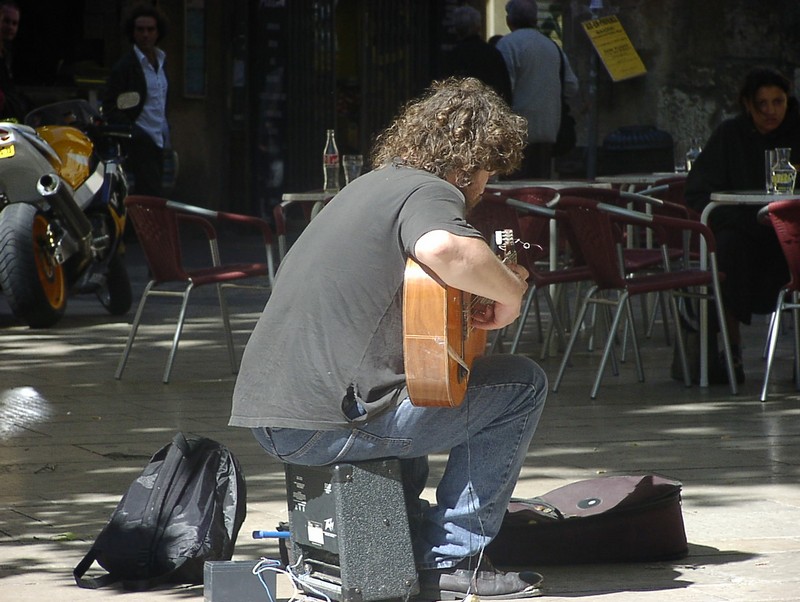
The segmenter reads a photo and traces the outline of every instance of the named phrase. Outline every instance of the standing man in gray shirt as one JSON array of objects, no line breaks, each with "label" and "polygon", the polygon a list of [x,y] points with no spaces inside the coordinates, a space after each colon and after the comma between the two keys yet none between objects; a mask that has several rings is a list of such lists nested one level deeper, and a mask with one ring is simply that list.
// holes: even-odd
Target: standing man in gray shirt
[{"label": "standing man in gray shirt", "polygon": [[528,143],[521,168],[513,176],[524,178],[551,178],[553,150],[560,124],[562,86],[560,73],[563,55],[564,85],[564,94],[567,99],[574,96],[578,89],[578,81],[566,57],[556,43],[537,29],[538,17],[537,3],[533,0],[510,0],[506,5],[506,21],[511,32],[499,40],[497,47],[504,59],[509,73],[512,89],[512,108],[518,114],[526,118],[528,123]]},{"label": "standing man in gray shirt", "polygon": [[[165,52],[157,46],[166,33],[166,19],[157,8],[146,5],[135,6],[124,22],[124,31],[133,45],[132,49],[122,57],[114,67],[109,77],[103,99],[103,108],[110,121],[117,123],[132,123],[133,134],[126,166],[134,177],[133,189],[136,194],[162,196],[163,163],[164,149],[170,146],[169,128],[166,114],[168,83],[165,71]],[[116,103],[122,93],[133,93],[136,102],[131,106],[121,110]]]}]

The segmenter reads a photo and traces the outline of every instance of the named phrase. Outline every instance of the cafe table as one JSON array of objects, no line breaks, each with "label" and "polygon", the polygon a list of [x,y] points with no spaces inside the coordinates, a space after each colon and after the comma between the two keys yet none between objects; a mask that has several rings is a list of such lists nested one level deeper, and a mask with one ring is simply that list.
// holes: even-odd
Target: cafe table
[{"label": "cafe table", "polygon": [[[643,192],[642,187],[647,188],[652,187],[658,182],[665,179],[680,178],[684,178],[689,174],[686,172],[670,172],[664,171],[662,172],[655,172],[635,173],[600,176],[596,177],[596,181],[613,185],[618,186],[620,190],[627,192]],[[628,227],[628,240],[632,245],[636,241],[633,235],[634,231],[633,227]],[[646,234],[647,239],[645,244],[648,248],[652,247],[652,232],[648,230]],[[648,206],[645,211],[650,214],[650,209]]]},{"label": "cafe table", "polygon": [[[764,191],[720,191],[710,193],[710,201],[702,211],[700,219],[703,224],[708,224],[711,213],[717,208],[723,206],[763,206],[772,202],[796,198],[800,199],[800,194],[771,194]],[[700,299],[700,387],[708,387],[708,310],[708,299]],[[708,269],[708,257],[706,240],[700,237],[700,269]]]},{"label": "cafe table", "polygon": [[[335,193],[330,191],[314,190],[313,191],[293,192],[284,193],[281,198],[281,203],[274,208],[273,213],[278,244],[279,259],[283,258],[287,250],[286,213],[289,206],[298,203],[308,203],[311,207],[306,212],[310,220],[314,218]],[[548,187],[556,190],[569,187],[589,186],[605,188],[610,188],[611,184],[579,180],[543,180],[506,180],[487,184],[487,191],[496,190],[500,191],[504,190],[535,186]],[[551,240],[555,240],[555,232],[551,232]],[[551,263],[556,260],[553,256]]]},{"label": "cafe table", "polygon": [[279,260],[282,260],[286,253],[287,247],[286,211],[289,206],[296,203],[309,203],[311,207],[306,210],[309,221],[315,217],[324,206],[335,194],[336,192],[320,190],[313,191],[284,193],[281,198],[281,203],[274,207],[273,214],[276,233],[278,241],[278,250]]},{"label": "cafe table", "polygon": [[[634,173],[598,176],[595,181],[611,185],[618,186],[620,190],[627,192],[641,192],[643,187],[646,189],[665,179],[678,178],[687,176],[687,172],[664,172],[654,172]],[[628,226],[628,239],[630,244],[635,244],[634,229]],[[646,234],[647,239],[645,244],[648,248],[652,247],[652,232],[648,230]],[[650,208],[648,207],[645,212],[650,213]]]},{"label": "cafe table", "polygon": [[637,187],[642,186],[651,186],[661,180],[669,178],[686,177],[687,172],[652,172],[648,173],[636,173],[601,176],[596,177],[595,181],[612,185],[616,185],[629,192],[635,192]]},{"label": "cafe table", "polygon": [[536,187],[550,188],[556,190],[567,188],[580,187],[587,187],[610,188],[612,184],[593,180],[564,180],[542,179],[528,179],[524,180],[502,180],[495,182],[491,182],[486,185],[486,191],[497,190],[502,191],[521,188]]}]

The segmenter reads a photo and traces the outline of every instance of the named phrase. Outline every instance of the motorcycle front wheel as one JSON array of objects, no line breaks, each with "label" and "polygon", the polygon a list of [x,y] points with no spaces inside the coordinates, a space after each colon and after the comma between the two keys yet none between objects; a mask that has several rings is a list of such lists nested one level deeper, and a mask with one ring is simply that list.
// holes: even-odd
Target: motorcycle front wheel
[{"label": "motorcycle front wheel", "polygon": [[126,314],[129,310],[132,304],[132,292],[130,279],[123,258],[119,253],[115,253],[108,266],[108,271],[105,285],[97,291],[97,297],[109,314],[117,316]]},{"label": "motorcycle front wheel", "polygon": [[64,267],[55,260],[52,251],[48,218],[33,206],[25,203],[9,204],[0,214],[0,286],[15,316],[33,328],[46,328],[55,325],[63,315],[67,304],[67,288]]}]

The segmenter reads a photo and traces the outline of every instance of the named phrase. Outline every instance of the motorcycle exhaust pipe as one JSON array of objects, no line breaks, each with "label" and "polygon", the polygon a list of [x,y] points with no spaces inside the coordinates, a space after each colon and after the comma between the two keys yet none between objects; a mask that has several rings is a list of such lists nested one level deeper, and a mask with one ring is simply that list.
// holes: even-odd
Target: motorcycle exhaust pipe
[{"label": "motorcycle exhaust pipe", "polygon": [[37,186],[38,193],[48,201],[58,215],[64,220],[68,230],[75,238],[79,246],[81,254],[86,258],[91,258],[92,254],[91,240],[92,228],[91,223],[72,197],[56,174],[45,174],[40,177]]}]

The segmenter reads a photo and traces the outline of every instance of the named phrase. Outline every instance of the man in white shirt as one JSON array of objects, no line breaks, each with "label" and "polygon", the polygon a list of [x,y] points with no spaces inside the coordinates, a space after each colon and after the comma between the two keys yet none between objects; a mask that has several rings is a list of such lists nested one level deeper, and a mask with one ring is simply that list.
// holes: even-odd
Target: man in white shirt
[{"label": "man in white shirt", "polygon": [[[136,6],[125,21],[124,30],[134,47],[113,68],[108,80],[103,101],[104,112],[112,122],[127,122],[133,124],[133,135],[125,168],[134,175],[133,190],[136,194],[162,196],[163,163],[164,149],[170,146],[169,127],[166,114],[168,83],[165,70],[165,52],[156,46],[166,34],[166,19],[158,9],[148,6]],[[122,109],[118,105],[118,100],[123,93],[135,96],[131,106]]]},{"label": "man in white shirt", "polygon": [[564,94],[567,99],[574,96],[578,88],[578,81],[566,58],[556,43],[537,29],[538,11],[535,0],[510,0],[506,5],[506,19],[511,32],[498,40],[497,47],[504,59],[509,72],[512,89],[512,108],[518,114],[526,118],[528,122],[528,141],[522,166],[514,176],[526,178],[551,178],[552,151],[560,125],[562,85],[560,74],[563,55],[564,85]]}]

